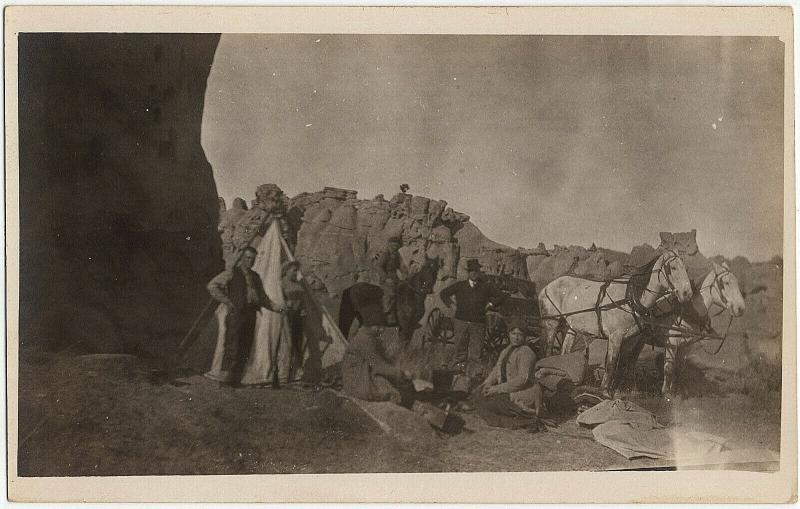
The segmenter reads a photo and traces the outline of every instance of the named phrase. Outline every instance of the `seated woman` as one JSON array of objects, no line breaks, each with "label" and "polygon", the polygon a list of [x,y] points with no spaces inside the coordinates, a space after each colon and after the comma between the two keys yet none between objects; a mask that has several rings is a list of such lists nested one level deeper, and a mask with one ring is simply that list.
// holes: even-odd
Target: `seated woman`
[{"label": "seated woman", "polygon": [[382,303],[383,292],[379,287],[371,285],[358,285],[351,288],[349,297],[355,301],[360,314],[359,327],[346,349],[342,362],[342,389],[347,394],[366,401],[390,401],[409,408],[413,403],[413,387],[411,383],[411,374],[394,366],[386,353],[381,340],[386,324]]},{"label": "seated woman", "polygon": [[539,418],[543,408],[542,401],[542,388],[533,375],[537,358],[531,343],[528,343],[524,330],[525,325],[520,320],[510,319],[508,324],[510,344],[501,353],[495,366],[482,385],[478,387],[472,395],[472,401],[478,414],[491,426],[503,427],[512,429],[525,428],[539,429],[541,425]]}]

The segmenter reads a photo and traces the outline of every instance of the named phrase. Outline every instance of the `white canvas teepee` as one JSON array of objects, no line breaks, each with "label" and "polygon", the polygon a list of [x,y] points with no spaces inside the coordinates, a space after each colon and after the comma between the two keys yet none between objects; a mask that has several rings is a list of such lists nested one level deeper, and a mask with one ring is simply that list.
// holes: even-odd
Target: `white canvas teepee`
[{"label": "white canvas teepee", "polygon": [[[271,383],[275,370],[287,367],[291,340],[288,319],[283,315],[262,308],[257,320],[253,344],[248,362],[244,370],[241,383],[247,385]],[[306,285],[307,301],[304,329],[307,345],[325,343],[321,353],[318,348],[306,349],[306,359],[315,355],[315,369],[324,369],[340,361],[348,343],[338,328],[327,310],[318,303]],[[253,270],[260,275],[268,298],[277,307],[284,306],[284,298],[281,286],[282,261],[295,259],[281,234],[277,221],[273,221],[264,236],[257,245],[258,252]],[[217,340],[210,369],[205,376],[217,380],[222,380],[221,366],[224,349],[226,308],[220,305],[215,312]],[[288,373],[278,372],[279,378],[286,378]]]}]

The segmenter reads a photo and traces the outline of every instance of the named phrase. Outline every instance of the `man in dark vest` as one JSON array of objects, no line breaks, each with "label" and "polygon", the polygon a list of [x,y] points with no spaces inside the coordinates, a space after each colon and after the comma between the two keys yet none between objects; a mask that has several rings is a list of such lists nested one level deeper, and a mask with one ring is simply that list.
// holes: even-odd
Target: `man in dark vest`
[{"label": "man in dark vest", "polygon": [[396,294],[398,285],[400,281],[408,276],[408,269],[399,252],[401,241],[400,237],[395,236],[388,240],[386,249],[382,252],[377,261],[377,270],[381,278],[381,287],[383,291],[383,310],[385,314],[388,325],[393,326],[397,324],[397,305]]},{"label": "man in dark vest", "polygon": [[257,253],[256,249],[248,246],[244,251],[237,265],[222,272],[210,281],[207,288],[212,297],[226,306],[224,355],[221,368],[223,375],[231,385],[239,386],[245,365],[249,357],[254,337],[257,314],[262,307],[282,314],[285,309],[275,308],[267,296],[260,276],[252,270]]},{"label": "man in dark vest", "polygon": [[452,297],[456,298],[456,309],[453,322],[454,328],[455,349],[453,361],[453,367],[458,367],[462,364],[466,364],[465,369],[466,375],[471,378],[481,375],[480,357],[485,337],[486,310],[489,305],[499,306],[506,299],[505,295],[481,277],[481,268],[477,259],[470,259],[467,264],[468,279],[457,282],[440,291],[440,298],[445,305],[452,307]]}]

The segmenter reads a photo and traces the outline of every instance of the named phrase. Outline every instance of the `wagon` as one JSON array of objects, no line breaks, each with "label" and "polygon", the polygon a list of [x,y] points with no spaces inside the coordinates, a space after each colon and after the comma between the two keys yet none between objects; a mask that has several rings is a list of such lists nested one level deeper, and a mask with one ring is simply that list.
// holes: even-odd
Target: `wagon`
[{"label": "wagon", "polygon": [[[486,279],[508,297],[503,304],[487,312],[486,331],[482,351],[482,360],[488,363],[494,363],[501,352],[509,343],[507,324],[506,320],[511,317],[523,319],[526,324],[526,334],[531,337],[536,337],[540,334],[538,305],[534,283],[510,276],[492,275],[484,275]],[[454,343],[453,321],[441,308],[435,307],[428,315],[425,332],[422,341],[423,348],[429,343],[438,343],[449,345]]]}]

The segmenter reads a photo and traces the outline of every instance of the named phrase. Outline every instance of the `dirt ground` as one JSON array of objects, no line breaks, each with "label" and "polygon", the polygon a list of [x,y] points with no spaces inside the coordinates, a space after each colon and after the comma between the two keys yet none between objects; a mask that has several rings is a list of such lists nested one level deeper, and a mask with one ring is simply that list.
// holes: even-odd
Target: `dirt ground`
[{"label": "dirt ground", "polygon": [[[390,437],[353,403],[328,390],[316,392],[293,389],[249,388],[239,389],[223,388],[201,376],[173,383],[153,379],[149,365],[135,357],[102,355],[80,356],[27,351],[20,362],[19,475],[28,476],[378,472],[594,470],[651,466],[651,460],[628,460],[593,441],[590,430],[579,428],[572,415],[561,419],[557,430],[535,433],[490,428],[475,414],[464,414],[467,428],[458,436]],[[656,413],[663,424],[721,435],[737,447],[780,449],[780,401],[779,392],[701,396],[666,403],[654,395],[630,398]]]}]

